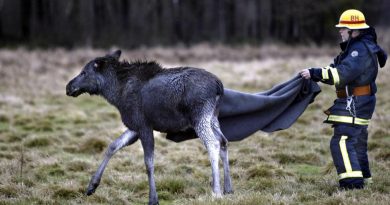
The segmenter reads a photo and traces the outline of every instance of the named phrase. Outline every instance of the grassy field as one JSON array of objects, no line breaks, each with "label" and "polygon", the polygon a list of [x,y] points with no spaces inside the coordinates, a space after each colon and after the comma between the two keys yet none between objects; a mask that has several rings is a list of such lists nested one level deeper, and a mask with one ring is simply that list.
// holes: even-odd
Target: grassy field
[{"label": "grassy field", "polygon": [[[12,50],[0,50],[0,204],[146,204],[148,199],[148,185],[143,159],[143,152],[139,142],[118,152],[111,160],[103,176],[101,184],[94,195],[87,197],[83,194],[91,177],[102,159],[106,146],[125,129],[116,110],[101,98],[84,95],[78,98],[65,97],[65,84],[79,72],[84,64],[92,58],[106,54],[104,50],[79,49],[73,50],[56,49],[46,50],[28,50],[19,48]],[[378,81],[377,109],[369,128],[369,154],[373,175],[374,184],[362,190],[340,191],[337,187],[337,175],[332,163],[329,146],[332,129],[322,122],[325,116],[321,113],[332,104],[335,95],[332,86],[322,86],[322,92],[293,126],[286,130],[273,133],[258,132],[245,140],[229,144],[231,171],[235,193],[220,199],[211,198],[211,170],[206,151],[198,139],[177,144],[166,140],[163,134],[156,133],[155,174],[160,204],[229,205],[290,204],[388,204],[390,200],[390,104],[389,89],[390,68],[389,64],[379,72]],[[270,46],[229,48],[218,46],[199,45],[191,48],[155,48],[124,51],[123,55],[127,60],[138,59],[154,59],[166,67],[187,65],[205,68],[221,78],[225,87],[248,92],[263,91],[296,75],[302,68],[326,66],[338,52],[337,48],[295,47]]]}]

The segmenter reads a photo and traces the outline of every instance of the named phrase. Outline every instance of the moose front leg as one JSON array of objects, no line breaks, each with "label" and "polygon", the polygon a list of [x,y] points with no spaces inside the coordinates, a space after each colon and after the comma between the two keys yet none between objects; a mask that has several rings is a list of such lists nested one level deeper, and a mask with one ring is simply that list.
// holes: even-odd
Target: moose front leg
[{"label": "moose front leg", "polygon": [[95,174],[92,177],[86,192],[86,195],[90,195],[94,193],[100,182],[103,173],[109,161],[114,154],[119,150],[124,147],[132,144],[138,140],[138,136],[136,132],[129,130],[127,130],[119,137],[113,142],[110,144],[105,154],[104,160],[103,160]]},{"label": "moose front leg", "polygon": [[158,199],[154,177],[154,142],[153,131],[151,130],[146,130],[144,131],[143,131],[140,137],[144,152],[144,160],[147,172],[149,184],[149,205],[155,205],[159,204]]}]

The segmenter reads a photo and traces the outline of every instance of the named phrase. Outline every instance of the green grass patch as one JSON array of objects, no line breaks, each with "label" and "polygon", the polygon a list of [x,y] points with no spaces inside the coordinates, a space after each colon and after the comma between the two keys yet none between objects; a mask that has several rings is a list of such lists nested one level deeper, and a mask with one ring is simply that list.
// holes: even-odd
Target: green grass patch
[{"label": "green grass patch", "polygon": [[88,196],[85,200],[86,204],[111,204],[112,202],[112,200],[108,200],[110,199],[106,198],[110,196],[103,196],[96,193],[94,195],[90,196]]},{"label": "green grass patch", "polygon": [[0,122],[0,133],[4,133],[8,131],[9,131],[9,123],[7,122]]},{"label": "green grass patch", "polygon": [[388,161],[390,160],[390,150],[386,149],[388,150],[380,150],[380,152],[375,155],[375,159],[379,160]]},{"label": "green grass patch", "polygon": [[86,162],[77,160],[78,161],[73,161],[69,162],[66,166],[66,169],[73,172],[83,172],[91,168],[91,165]]},{"label": "green grass patch", "polygon": [[18,184],[22,184],[22,185],[30,188],[34,186],[35,186],[35,182],[33,181],[34,180],[26,177],[15,176],[13,177],[12,178],[12,183]]},{"label": "green grass patch", "polygon": [[301,175],[308,176],[306,175],[315,176],[321,174],[322,167],[313,165],[305,164],[292,164],[294,165],[289,165],[289,169],[290,167],[293,171],[295,173],[299,175]]},{"label": "green grass patch", "polygon": [[277,178],[288,176],[293,176],[293,174],[284,169],[275,167],[274,166],[265,164],[266,165],[255,165],[251,167],[248,169],[246,174],[248,179],[252,179],[265,178],[269,179],[274,178],[276,179]]},{"label": "green grass patch", "polygon": [[4,185],[6,186],[0,186],[0,196],[6,198],[14,198],[18,196],[19,191],[14,187],[9,185]]},{"label": "green grass patch", "polygon": [[295,163],[300,163],[311,164],[315,165],[320,163],[320,159],[318,155],[314,153],[308,154],[302,154],[304,155],[298,154],[290,154],[282,153],[278,153],[272,156],[276,159],[282,164]]},{"label": "green grass patch", "polygon": [[75,146],[66,146],[62,147],[63,151],[69,153],[73,154],[79,152],[79,148]]},{"label": "green grass patch", "polygon": [[3,114],[0,113],[0,123],[9,123],[10,121],[9,117],[7,115]]},{"label": "green grass patch", "polygon": [[50,145],[51,144],[51,140],[47,137],[36,137],[32,139],[28,139],[30,140],[26,141],[25,146],[29,148],[40,147],[46,147]]},{"label": "green grass patch", "polygon": [[139,193],[140,192],[144,192],[148,190],[148,185],[149,187],[148,181],[142,181],[140,182],[136,184],[135,183],[135,187],[134,191]]},{"label": "green grass patch", "polygon": [[180,194],[184,192],[185,187],[189,185],[188,182],[181,178],[175,177],[177,178],[173,178],[169,177],[170,178],[165,178],[156,182],[157,184],[157,190],[160,191],[166,191],[172,194]]},{"label": "green grass patch", "polygon": [[261,165],[255,165],[257,166],[250,167],[247,172],[247,175],[249,179],[254,178],[262,177],[266,177],[266,178],[274,176],[276,168],[271,166]]},{"label": "green grass patch", "polygon": [[239,149],[239,152],[243,154],[248,154],[256,152],[256,150],[251,148],[243,148]]},{"label": "green grass patch", "polygon": [[13,154],[0,152],[0,158],[6,159],[10,160],[14,158],[14,155]]},{"label": "green grass patch", "polygon": [[77,190],[69,188],[60,188],[62,187],[58,188],[54,191],[53,196],[56,198],[67,200],[71,200],[76,198],[82,196],[83,193],[80,192],[80,190]]},{"label": "green grass patch", "polygon": [[107,144],[105,141],[98,138],[90,138],[86,140],[85,140],[81,146],[80,145],[79,150],[81,153],[92,154],[100,153],[107,148]]},{"label": "green grass patch", "polygon": [[56,126],[53,122],[52,120],[46,118],[46,116],[37,114],[35,113],[30,113],[30,115],[28,116],[19,116],[21,115],[16,116],[14,124],[15,127],[24,131],[31,132],[31,131],[36,132],[43,132],[45,133],[54,131]]},{"label": "green grass patch", "polygon": [[176,195],[175,195],[167,191],[158,191],[158,195],[159,201],[171,201],[176,197],[178,196]]},{"label": "green grass patch", "polygon": [[193,174],[195,170],[192,166],[186,165],[180,164],[182,165],[177,165],[179,166],[175,168],[173,172],[174,174],[179,176],[182,175],[189,174]]},{"label": "green grass patch", "polygon": [[368,142],[368,146],[367,146],[369,151],[371,151],[382,148],[388,148],[390,145],[389,145],[386,143],[379,142],[375,141],[370,141]]},{"label": "green grass patch", "polygon": [[61,166],[56,163],[57,164],[46,165],[40,166],[35,172],[35,178],[40,181],[47,182],[53,178],[66,178],[66,174],[65,170]]},{"label": "green grass patch", "polygon": [[15,133],[7,133],[5,137],[5,141],[9,143],[13,143],[22,141],[22,139],[26,136],[24,135],[23,135]]},{"label": "green grass patch", "polygon": [[388,138],[390,137],[390,133],[386,130],[380,129],[376,131],[372,134],[372,139],[378,140],[379,139]]},{"label": "green grass patch", "polygon": [[263,191],[265,190],[274,188],[278,183],[278,180],[271,178],[255,178],[255,179],[247,181],[248,183],[247,187],[248,186],[255,191]]}]

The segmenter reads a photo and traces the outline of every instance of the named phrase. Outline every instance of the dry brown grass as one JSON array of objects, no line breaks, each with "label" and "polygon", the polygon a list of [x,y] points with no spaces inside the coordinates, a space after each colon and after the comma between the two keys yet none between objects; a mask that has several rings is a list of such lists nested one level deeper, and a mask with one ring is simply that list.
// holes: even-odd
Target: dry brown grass
[{"label": "dry brown grass", "polygon": [[[103,155],[103,148],[124,130],[116,110],[99,97],[82,96],[76,99],[65,96],[65,86],[68,80],[78,72],[87,61],[106,52],[102,50],[83,49],[69,50],[60,49],[40,50],[29,50],[20,48],[13,50],[0,50],[0,204],[146,204],[148,194],[147,179],[143,162],[143,153],[139,142],[118,152],[111,161],[95,194],[89,197],[83,195],[91,175],[96,169]],[[323,91],[297,122],[287,130],[269,134],[260,132],[243,141],[231,143],[229,148],[231,169],[235,194],[226,196],[222,199],[213,199],[210,195],[210,167],[205,149],[198,139],[177,144],[166,140],[161,134],[156,133],[156,180],[161,204],[329,204],[386,204],[390,199],[389,179],[390,111],[388,91],[389,64],[378,75],[379,89],[376,112],[370,126],[370,140],[369,144],[371,164],[374,176],[374,184],[362,190],[344,192],[338,190],[335,171],[332,165],[328,145],[332,131],[329,126],[321,123],[324,117],[322,110],[330,106],[334,97],[333,88],[322,85]],[[339,50],[332,48],[270,46],[256,47],[245,46],[232,48],[218,46],[199,45],[189,48],[156,48],[133,50],[125,50],[123,56],[127,59],[155,59],[166,67],[187,65],[205,68],[219,76],[226,87],[249,92],[263,91],[278,83],[286,81],[303,68],[327,65]]]}]

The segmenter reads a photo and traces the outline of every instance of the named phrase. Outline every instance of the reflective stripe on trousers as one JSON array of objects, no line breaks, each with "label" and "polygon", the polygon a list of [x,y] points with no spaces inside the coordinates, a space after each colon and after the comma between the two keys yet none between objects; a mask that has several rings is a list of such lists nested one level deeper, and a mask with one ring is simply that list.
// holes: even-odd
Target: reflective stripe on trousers
[{"label": "reflective stripe on trousers", "polygon": [[335,122],[344,123],[360,125],[368,125],[370,121],[369,119],[357,118],[356,116],[356,118],[348,116],[329,115],[328,115],[328,117],[326,121],[331,122]]},{"label": "reflective stripe on trousers", "polygon": [[368,158],[366,163],[363,162],[367,160],[362,160],[363,158],[367,158],[367,155],[363,156],[364,155],[358,154],[362,151],[367,152],[367,149],[361,149],[360,143],[362,143],[360,138],[368,139],[361,135],[366,128],[365,126],[337,125],[335,125],[334,130],[334,135],[331,140],[330,145],[332,157],[340,179],[353,178],[363,178],[362,167],[365,172],[365,177],[370,177],[371,173],[370,175],[368,164]]},{"label": "reflective stripe on trousers", "polygon": [[[339,147],[341,152],[343,164],[344,164],[345,172],[343,173],[339,173],[339,179],[350,178],[359,177],[363,177],[362,172],[360,171],[353,171],[351,164],[350,159],[347,148],[346,143],[346,139],[347,141],[348,137],[343,135],[340,140],[339,143]],[[360,166],[359,167],[360,169]]]}]

